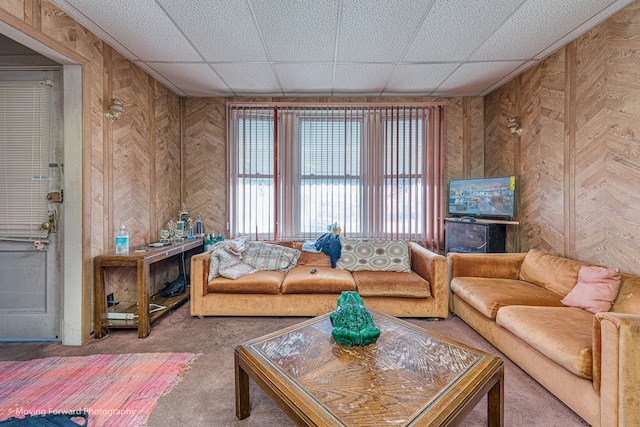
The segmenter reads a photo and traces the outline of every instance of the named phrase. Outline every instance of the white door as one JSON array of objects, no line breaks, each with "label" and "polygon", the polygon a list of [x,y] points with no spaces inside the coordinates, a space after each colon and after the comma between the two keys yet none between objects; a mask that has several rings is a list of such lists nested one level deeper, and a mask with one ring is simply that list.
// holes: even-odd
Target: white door
[{"label": "white door", "polygon": [[[62,250],[62,225],[63,203],[49,203],[49,216],[54,228],[49,234],[45,243],[18,241],[0,241],[0,341],[27,340],[60,340],[61,331],[62,286],[61,281]],[[43,70],[33,71],[0,71],[0,80],[21,81],[50,80],[54,82],[52,96],[53,102],[52,127],[54,144],[51,148],[48,179],[50,192],[61,191],[63,169],[62,158],[62,70]]]}]

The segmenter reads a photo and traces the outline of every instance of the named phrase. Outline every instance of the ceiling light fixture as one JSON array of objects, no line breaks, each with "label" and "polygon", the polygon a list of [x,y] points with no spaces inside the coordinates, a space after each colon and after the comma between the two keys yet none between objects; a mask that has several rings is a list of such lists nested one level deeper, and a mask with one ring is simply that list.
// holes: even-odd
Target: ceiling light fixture
[{"label": "ceiling light fixture", "polygon": [[121,114],[125,112],[126,110],[124,106],[124,101],[117,100],[115,99],[111,99],[110,104],[107,109],[105,115],[111,124],[113,124],[119,119]]},{"label": "ceiling light fixture", "polygon": [[507,128],[509,128],[512,135],[521,136],[523,129],[522,129],[519,117],[513,117],[515,118],[510,118],[508,119]]}]

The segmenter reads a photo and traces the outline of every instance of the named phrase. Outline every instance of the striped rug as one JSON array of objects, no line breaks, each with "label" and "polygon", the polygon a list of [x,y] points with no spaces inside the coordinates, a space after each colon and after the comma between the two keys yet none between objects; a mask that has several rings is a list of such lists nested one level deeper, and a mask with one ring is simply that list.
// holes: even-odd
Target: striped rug
[{"label": "striped rug", "polygon": [[170,391],[180,379],[180,375],[197,356],[192,353],[139,353],[135,354],[106,354],[78,357],[52,357],[27,361],[0,361],[0,420],[12,417],[22,418],[26,415],[80,411],[86,411],[89,415],[89,427],[116,426],[131,427],[144,425],[160,396]]}]

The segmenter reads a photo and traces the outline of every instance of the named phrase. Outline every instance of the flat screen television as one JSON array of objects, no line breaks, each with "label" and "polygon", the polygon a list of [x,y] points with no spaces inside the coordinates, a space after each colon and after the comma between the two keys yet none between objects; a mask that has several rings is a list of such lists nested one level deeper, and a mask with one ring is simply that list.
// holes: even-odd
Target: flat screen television
[{"label": "flat screen television", "polygon": [[456,217],[466,216],[491,219],[509,219],[515,216],[516,193],[515,176],[469,179],[449,180],[449,215]]}]

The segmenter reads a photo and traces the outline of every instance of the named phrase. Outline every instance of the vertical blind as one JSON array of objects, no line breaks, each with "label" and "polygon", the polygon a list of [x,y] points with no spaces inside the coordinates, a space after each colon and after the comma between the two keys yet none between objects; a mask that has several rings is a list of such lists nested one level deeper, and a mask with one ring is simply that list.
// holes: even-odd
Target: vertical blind
[{"label": "vertical blind", "polygon": [[47,238],[48,231],[41,229],[40,225],[48,220],[49,167],[52,132],[51,108],[52,96],[52,82],[48,81],[40,82],[0,82],[0,239],[33,241]]},{"label": "vertical blind", "polygon": [[337,223],[345,236],[375,239],[401,239],[417,241],[430,248],[441,248],[443,237],[443,163],[444,105],[423,103],[408,105],[374,104],[237,104],[229,103],[229,178],[230,188],[229,223],[232,236],[247,235],[257,239],[299,239],[316,238],[326,232],[329,225]]}]

